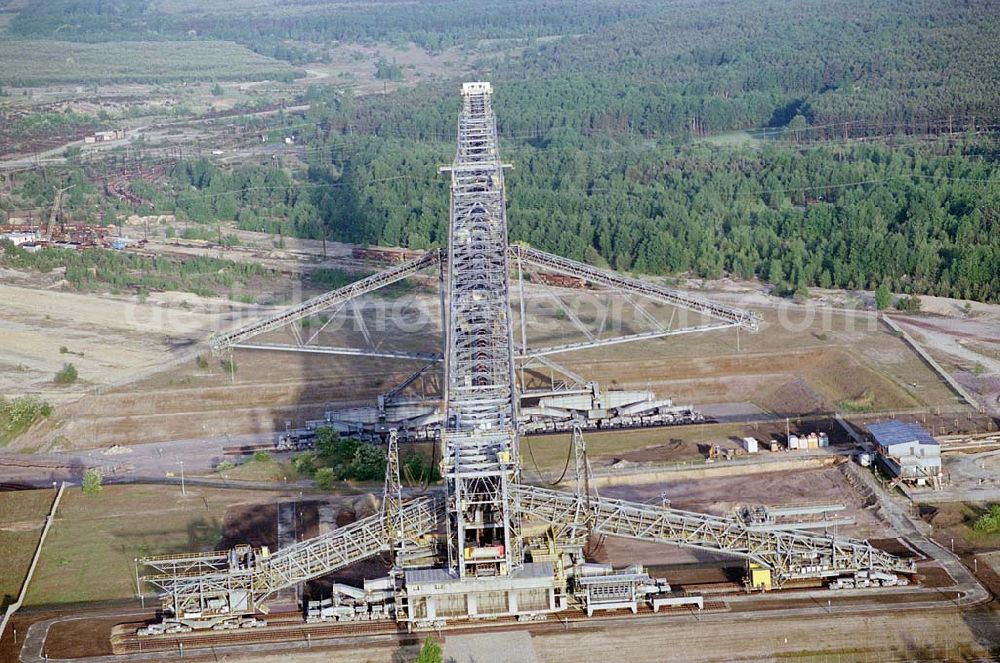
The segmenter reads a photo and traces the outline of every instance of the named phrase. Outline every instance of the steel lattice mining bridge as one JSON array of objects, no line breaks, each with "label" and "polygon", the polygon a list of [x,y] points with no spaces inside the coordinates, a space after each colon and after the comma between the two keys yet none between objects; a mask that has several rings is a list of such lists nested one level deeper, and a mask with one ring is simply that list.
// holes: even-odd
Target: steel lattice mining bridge
[{"label": "steel lattice mining bridge", "polygon": [[[503,165],[500,160],[489,82],[464,83],[456,158],[447,171],[452,179],[448,252],[432,252],[239,329],[216,336],[212,347],[219,353],[234,347],[400,357],[444,364],[444,392],[438,418],[444,494],[404,501],[399,479],[398,444],[404,431],[388,430],[388,458],[382,511],[318,537],[274,552],[242,546],[228,551],[140,559],[150,573],[143,578],[162,594],[165,622],[150,631],[253,625],[274,592],[331,573],[363,559],[390,552],[394,561],[390,575],[361,589],[335,585],[335,596],[308,609],[309,619],[396,619],[418,629],[451,620],[503,617],[534,618],[583,602],[588,609],[631,607],[645,594],[669,602],[669,587],[634,568],[625,573],[594,569],[583,560],[583,542],[592,533],[677,545],[745,558],[750,568],[765,570],[776,587],[791,579],[833,577],[865,571],[895,578],[895,573],[913,573],[913,565],[861,541],[819,535],[805,531],[760,528],[735,516],[726,518],[599,497],[590,491],[581,420],[573,420],[577,489],[570,493],[522,484],[519,439],[527,426],[517,379],[518,362],[546,361],[545,356],[577,349],[729,327],[757,330],[757,315],[508,242]],[[694,312],[706,319],[703,324],[681,329],[653,322],[653,330],[547,348],[529,348],[522,330],[520,346],[515,342],[510,273],[516,268],[519,278],[524,265],[531,265]],[[249,343],[251,339],[322,311],[339,310],[354,298],[434,266],[441,271],[444,355],[366,351],[314,344],[322,329],[305,339],[295,332],[295,344]],[[524,536],[528,524],[547,533]]]}]

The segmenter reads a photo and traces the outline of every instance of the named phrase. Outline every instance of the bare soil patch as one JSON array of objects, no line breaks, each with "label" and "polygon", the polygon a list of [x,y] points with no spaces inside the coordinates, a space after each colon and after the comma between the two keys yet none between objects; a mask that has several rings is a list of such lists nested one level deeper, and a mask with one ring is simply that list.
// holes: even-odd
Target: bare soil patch
[{"label": "bare soil patch", "polygon": [[50,658],[74,658],[94,656],[104,656],[113,654],[110,640],[113,627],[122,622],[122,617],[111,617],[109,618],[82,618],[56,622],[50,627],[46,643],[46,650]]}]

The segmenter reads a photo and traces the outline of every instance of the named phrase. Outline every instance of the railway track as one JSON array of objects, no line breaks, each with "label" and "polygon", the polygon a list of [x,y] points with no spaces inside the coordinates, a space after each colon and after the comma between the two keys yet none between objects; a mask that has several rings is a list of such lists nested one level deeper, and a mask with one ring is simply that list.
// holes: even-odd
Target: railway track
[{"label": "railway track", "polygon": [[235,646],[281,642],[318,640],[368,635],[388,635],[406,633],[405,628],[390,620],[306,624],[297,612],[293,618],[267,619],[268,626],[260,628],[194,632],[183,634],[161,635],[140,637],[135,634],[135,630],[145,624],[137,623],[116,626],[111,637],[112,651],[117,655],[161,651],[176,651],[193,649],[222,646]]},{"label": "railway track", "polygon": [[[389,620],[343,622],[305,623],[298,612],[270,616],[266,619],[268,626],[260,628],[194,632],[190,633],[139,637],[134,632],[145,623],[129,623],[116,626],[111,636],[112,651],[117,655],[147,653],[161,651],[186,651],[202,648],[300,641],[314,641],[361,636],[384,635],[404,635],[408,632],[405,626]],[[521,623],[511,616],[479,622],[455,622],[444,627],[443,630],[463,630],[516,625],[527,628],[565,622],[570,623],[657,615],[666,616],[689,613],[691,609],[685,606],[665,606],[656,614],[649,605],[641,604],[635,615],[626,610],[599,612],[592,617],[579,610],[572,610],[552,616],[548,621]],[[730,609],[724,600],[705,600],[703,612],[724,612]]]}]

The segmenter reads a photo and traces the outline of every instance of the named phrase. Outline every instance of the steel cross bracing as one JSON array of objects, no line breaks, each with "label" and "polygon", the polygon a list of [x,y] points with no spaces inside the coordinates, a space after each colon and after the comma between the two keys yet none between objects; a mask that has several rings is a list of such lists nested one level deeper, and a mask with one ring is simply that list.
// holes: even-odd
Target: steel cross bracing
[{"label": "steel cross bracing", "polygon": [[[340,307],[356,298],[411,276],[440,262],[439,251],[431,251],[419,257],[345,286],[310,299],[296,306],[284,310],[269,318],[246,325],[231,331],[215,335],[211,342],[212,351],[218,354],[233,347],[282,350],[310,350],[335,354],[347,354],[366,355],[372,352],[342,348],[323,348],[308,345],[315,339],[319,332],[314,332],[310,338],[296,345],[267,345],[263,344],[243,345],[246,340],[332,308]],[[383,353],[378,356],[390,356],[408,358],[408,354],[414,354],[412,358],[425,360],[435,356],[416,353]]]},{"label": "steel cross bracing", "polygon": [[492,89],[489,83],[465,83],[462,90],[463,106],[458,125],[458,148],[453,166],[441,169],[451,173],[451,196],[445,330],[445,409],[447,421],[442,437],[442,451],[449,502],[449,564],[460,575],[505,575],[522,563],[519,527],[511,504],[510,485],[517,479],[517,407],[507,254],[508,245],[503,170],[498,153],[496,125],[491,106]]},{"label": "steel cross bracing", "polygon": [[520,245],[511,245],[508,250],[510,255],[518,264],[525,264],[582,279],[591,283],[607,286],[626,295],[637,295],[712,318],[715,322],[674,329],[656,324],[657,328],[651,331],[602,339],[591,338],[587,341],[544,348],[524,348],[522,354],[526,357],[535,357],[608,345],[690,333],[704,332],[734,327],[756,332],[759,327],[760,316],[752,311],[722,305],[656,284]]},{"label": "steel cross bracing", "polygon": [[777,585],[789,579],[834,575],[864,569],[877,569],[891,572],[914,573],[914,564],[875,548],[865,541],[824,536],[802,531],[759,531],[748,528],[738,520],[594,496],[579,495],[527,485],[519,485],[514,488],[522,517],[540,520],[562,527],[572,524],[583,514],[590,514],[590,529],[593,533],[684,546],[743,557],[771,569]]},{"label": "steel cross bracing", "polygon": [[416,542],[419,538],[435,530],[441,518],[441,504],[433,498],[424,497],[408,501],[390,512],[384,510],[326,534],[287,547],[266,557],[258,556],[252,564],[243,568],[232,564],[229,552],[214,552],[201,555],[176,555],[143,559],[139,563],[156,570],[156,574],[143,576],[143,580],[158,588],[166,596],[175,615],[204,612],[213,600],[219,600],[226,605],[230,604],[232,592],[247,592],[250,612],[270,595],[280,589],[322,576],[390,549],[390,543]]}]

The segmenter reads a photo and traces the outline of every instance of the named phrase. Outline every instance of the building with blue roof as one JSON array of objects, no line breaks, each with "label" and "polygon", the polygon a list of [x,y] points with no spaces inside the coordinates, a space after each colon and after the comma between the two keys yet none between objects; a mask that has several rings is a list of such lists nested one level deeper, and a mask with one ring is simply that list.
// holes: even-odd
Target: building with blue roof
[{"label": "building with blue roof", "polygon": [[898,481],[904,481],[918,485],[930,485],[939,488],[942,477],[942,464],[940,444],[929,431],[919,424],[897,420],[890,420],[868,425],[867,430],[876,449],[880,463]]}]

